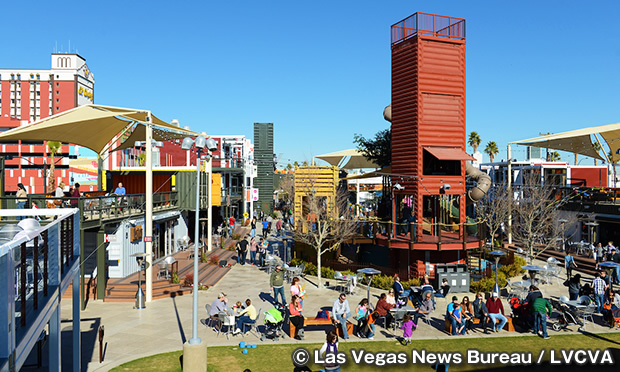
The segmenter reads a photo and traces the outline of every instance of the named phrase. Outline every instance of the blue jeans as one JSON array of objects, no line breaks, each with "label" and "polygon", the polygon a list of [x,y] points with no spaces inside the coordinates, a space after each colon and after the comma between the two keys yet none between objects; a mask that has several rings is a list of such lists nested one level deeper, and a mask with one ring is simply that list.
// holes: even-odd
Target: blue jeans
[{"label": "blue jeans", "polygon": [[256,251],[250,251],[250,260],[252,264],[256,264]]},{"label": "blue jeans", "polygon": [[245,332],[245,324],[250,325],[255,323],[255,320],[252,320],[249,316],[245,315],[243,315],[236,320],[236,328],[241,330],[241,332]]},{"label": "blue jeans", "polygon": [[577,300],[579,296],[579,294],[577,293],[569,292],[569,300],[572,301]]},{"label": "blue jeans", "polygon": [[[507,321],[506,317],[500,313],[489,313],[488,315],[492,322],[494,331],[498,329],[501,331],[507,322]],[[500,321],[499,325],[496,324],[496,320],[500,320]]]},{"label": "blue jeans", "polygon": [[616,266],[615,271],[615,284],[619,284],[620,282],[620,266]]},{"label": "blue jeans", "polygon": [[[23,202],[18,202],[16,208],[17,209],[25,209],[25,205],[26,203],[25,201]],[[17,216],[17,220],[22,220],[26,218],[23,216]]]},{"label": "blue jeans", "polygon": [[605,303],[604,294],[595,294],[595,300],[597,308],[597,313],[601,313],[602,312],[604,303]]},{"label": "blue jeans", "polygon": [[[452,325],[452,336],[457,335],[457,330],[462,326],[462,322],[457,321],[454,317],[450,316],[450,320]],[[461,334],[465,334],[466,330],[464,326],[460,333]]]},{"label": "blue jeans", "polygon": [[543,334],[543,338],[548,336],[546,322],[546,314],[541,313],[536,311],[534,315],[535,319],[535,323],[534,321],[535,327],[535,331],[537,332],[541,330],[542,330]]},{"label": "blue jeans", "polygon": [[256,235],[256,229],[254,228],[252,229],[251,230],[251,237],[255,237]]},{"label": "blue jeans", "polygon": [[335,314],[335,320],[339,322],[343,332],[343,337],[344,339],[348,339],[349,337],[346,326],[348,314]]},{"label": "blue jeans", "polygon": [[375,324],[373,323],[371,324],[369,324],[369,331],[367,335],[368,338],[373,337],[374,337],[375,329]]},{"label": "blue jeans", "polygon": [[273,288],[274,294],[274,301],[277,302],[278,302],[278,294],[280,294],[282,302],[281,303],[282,305],[286,305],[287,304],[285,296],[284,288],[283,286],[281,287],[275,287]]}]

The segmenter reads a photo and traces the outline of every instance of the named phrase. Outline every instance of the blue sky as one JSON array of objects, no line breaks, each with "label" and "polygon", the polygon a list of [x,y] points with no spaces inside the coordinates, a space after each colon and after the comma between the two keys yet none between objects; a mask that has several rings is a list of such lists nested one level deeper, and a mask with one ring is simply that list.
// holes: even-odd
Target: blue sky
[{"label": "blue sky", "polygon": [[[5,4],[5,15],[13,12],[19,16],[3,18],[2,28],[6,43],[0,55],[3,68],[48,68],[53,49],[77,51],[85,58],[96,78],[95,103],[150,109],[163,120],[179,119],[181,124],[209,134],[244,134],[252,138],[254,121],[275,123],[275,151],[283,163],[310,160],[315,155],[351,148],[354,133],[370,136],[390,125],[382,119],[383,108],[390,103],[390,25],[418,11],[467,18],[467,131],[477,130],[484,142],[495,140],[502,149],[497,158],[506,158],[506,142],[538,136],[539,132],[559,132],[620,121],[620,29],[617,25],[618,2],[538,1],[501,2],[483,1],[317,1],[309,2],[278,1],[192,2],[134,1],[78,2],[38,2]],[[514,149],[514,157],[524,158],[525,149]],[[563,160],[573,161],[572,155],[563,154]]]}]

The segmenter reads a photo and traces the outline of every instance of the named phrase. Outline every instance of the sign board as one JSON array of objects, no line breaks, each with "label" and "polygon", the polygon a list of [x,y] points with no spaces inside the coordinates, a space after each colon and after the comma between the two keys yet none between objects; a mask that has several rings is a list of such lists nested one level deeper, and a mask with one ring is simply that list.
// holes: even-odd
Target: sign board
[{"label": "sign board", "polygon": [[104,234],[104,242],[108,243],[109,242],[116,242],[116,235],[114,234]]},{"label": "sign board", "polygon": [[144,238],[144,242],[152,242],[152,236],[145,236]]},{"label": "sign board", "polygon": [[211,190],[212,206],[221,206],[221,201],[222,185],[221,174],[219,173],[213,173],[212,176],[212,186]]},{"label": "sign board", "polygon": [[258,201],[259,199],[259,189],[255,188],[252,188],[251,193],[252,201]]}]

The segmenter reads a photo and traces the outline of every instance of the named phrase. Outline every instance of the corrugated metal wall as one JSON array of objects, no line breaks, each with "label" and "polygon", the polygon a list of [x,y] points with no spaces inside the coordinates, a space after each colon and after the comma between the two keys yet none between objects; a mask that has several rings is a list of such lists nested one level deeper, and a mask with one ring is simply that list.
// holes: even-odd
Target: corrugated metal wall
[{"label": "corrugated metal wall", "polygon": [[255,161],[257,165],[257,175],[254,181],[254,187],[259,189],[259,200],[254,204],[256,209],[262,209],[265,213],[269,213],[273,210],[274,176],[273,156],[274,154],[273,128],[273,123],[254,123],[254,151]]},{"label": "corrugated metal wall", "polygon": [[[462,195],[465,190],[465,162],[461,160],[461,176],[422,176],[422,154],[424,146],[458,147],[465,151],[465,40],[449,39],[418,34],[392,46],[392,173],[407,176],[393,181],[401,184],[406,189],[394,193],[405,195],[413,195],[416,202],[416,214],[422,216],[422,195],[440,194],[441,184],[450,183],[452,187],[448,194]],[[461,216],[464,216],[464,205],[461,205]]]},{"label": "corrugated metal wall", "polygon": [[[196,204],[196,172],[177,172],[176,177],[176,188],[179,201],[178,201],[180,209],[195,210]],[[207,192],[207,173],[201,173],[201,209],[205,209],[207,205],[208,199],[206,198]]]}]

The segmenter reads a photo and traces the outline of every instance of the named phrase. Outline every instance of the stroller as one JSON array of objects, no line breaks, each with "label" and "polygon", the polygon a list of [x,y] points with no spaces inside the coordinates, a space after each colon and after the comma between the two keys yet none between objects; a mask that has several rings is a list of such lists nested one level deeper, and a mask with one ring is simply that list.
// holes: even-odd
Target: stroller
[{"label": "stroller", "polygon": [[271,309],[265,313],[265,328],[264,332],[261,336],[261,341],[264,341],[266,339],[271,339],[274,341],[279,341],[280,336],[286,335],[281,326],[286,323],[286,311],[284,307],[276,304],[276,307]]},{"label": "stroller", "polygon": [[559,312],[558,318],[556,322],[552,324],[552,329],[555,331],[559,331],[565,329],[569,326],[575,325],[579,326],[578,330],[583,332],[584,328],[584,324],[580,319],[577,313],[568,305],[556,300],[552,299],[550,301],[553,308]]},{"label": "stroller", "polygon": [[530,310],[530,304],[524,300],[520,300],[516,295],[508,300],[511,310],[513,314],[513,324],[517,327],[523,330],[529,330],[533,328],[534,322],[533,317]]}]

